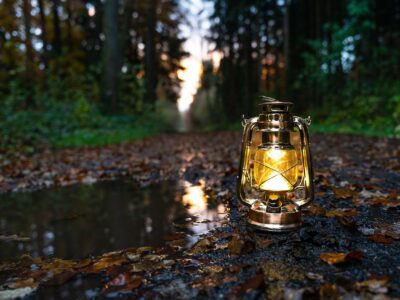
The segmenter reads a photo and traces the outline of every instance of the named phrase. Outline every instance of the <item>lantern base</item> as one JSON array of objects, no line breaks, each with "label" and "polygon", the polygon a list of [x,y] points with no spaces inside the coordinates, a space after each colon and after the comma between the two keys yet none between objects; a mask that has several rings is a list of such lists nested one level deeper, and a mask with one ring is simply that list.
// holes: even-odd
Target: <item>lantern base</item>
[{"label": "lantern base", "polygon": [[267,206],[260,201],[256,201],[251,207],[248,216],[248,221],[249,225],[257,229],[264,231],[275,231],[273,232],[289,231],[297,228],[301,226],[302,222],[301,216],[301,212],[297,206],[292,203],[288,203],[283,205],[280,212],[271,212],[267,211]]}]

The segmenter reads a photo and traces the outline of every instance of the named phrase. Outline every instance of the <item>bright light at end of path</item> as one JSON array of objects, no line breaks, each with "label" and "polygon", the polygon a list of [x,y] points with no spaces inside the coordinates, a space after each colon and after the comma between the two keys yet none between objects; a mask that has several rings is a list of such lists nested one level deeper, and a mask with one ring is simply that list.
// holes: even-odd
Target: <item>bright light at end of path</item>
[{"label": "bright light at end of path", "polygon": [[178,71],[178,76],[180,80],[182,80],[180,96],[178,100],[178,107],[179,111],[183,112],[188,110],[194,99],[194,95],[196,94],[202,72],[202,65],[201,61],[196,59],[193,57],[190,57],[183,59],[181,65],[186,69]]}]

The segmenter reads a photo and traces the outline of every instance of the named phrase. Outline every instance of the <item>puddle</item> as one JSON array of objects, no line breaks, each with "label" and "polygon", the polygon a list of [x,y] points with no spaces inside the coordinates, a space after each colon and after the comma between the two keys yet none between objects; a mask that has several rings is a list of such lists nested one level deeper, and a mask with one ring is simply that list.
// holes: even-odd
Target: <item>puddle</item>
[{"label": "puddle", "polygon": [[[197,236],[219,225],[224,217],[224,206],[208,200],[204,194],[202,185],[194,186],[186,182],[164,182],[144,188],[140,188],[131,182],[123,180],[102,182],[91,185],[66,187],[39,191],[30,193],[17,193],[0,195],[0,236],[3,236],[0,240],[0,260],[11,258],[27,253],[33,256],[57,257],[65,259],[82,258],[91,255],[100,255],[106,252],[132,247],[147,246],[160,246],[164,244],[164,236],[172,232],[183,231],[188,233],[190,237],[189,242],[193,243],[197,240]],[[4,236],[11,235],[30,238],[26,241],[5,241]]]}]

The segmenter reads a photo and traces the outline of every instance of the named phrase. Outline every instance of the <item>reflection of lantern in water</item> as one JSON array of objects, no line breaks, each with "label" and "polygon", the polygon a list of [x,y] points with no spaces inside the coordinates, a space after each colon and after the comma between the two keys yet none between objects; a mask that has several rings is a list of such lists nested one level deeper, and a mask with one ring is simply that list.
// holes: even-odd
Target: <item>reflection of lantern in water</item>
[{"label": "reflection of lantern in water", "polygon": [[183,203],[188,206],[189,206],[188,210],[190,214],[196,214],[204,212],[207,208],[207,199],[205,195],[203,190],[203,186],[201,185],[195,186],[189,185],[185,187],[185,193],[182,198]]},{"label": "reflection of lantern in water", "polygon": [[[245,120],[242,147],[241,161],[238,179],[238,196],[242,203],[250,206],[248,220],[250,224],[261,230],[281,231],[297,227],[301,224],[301,208],[313,201],[313,174],[307,126],[310,121],[291,115],[292,103],[279,101],[269,98],[265,98],[266,102],[262,103],[263,111],[259,116],[251,119]],[[291,136],[299,138],[300,142],[293,146],[291,141]],[[257,141],[256,134],[262,139]]]}]

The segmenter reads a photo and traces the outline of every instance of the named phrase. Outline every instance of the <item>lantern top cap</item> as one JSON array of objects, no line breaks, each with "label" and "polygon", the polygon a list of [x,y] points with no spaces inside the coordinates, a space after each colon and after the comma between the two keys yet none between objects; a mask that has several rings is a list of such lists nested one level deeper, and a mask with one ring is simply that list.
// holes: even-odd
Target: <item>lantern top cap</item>
[{"label": "lantern top cap", "polygon": [[259,104],[261,105],[264,112],[289,112],[294,104],[292,102],[284,101],[280,101],[276,99],[264,96],[261,97],[261,98],[263,102]]}]

